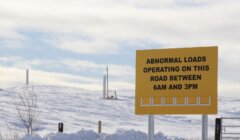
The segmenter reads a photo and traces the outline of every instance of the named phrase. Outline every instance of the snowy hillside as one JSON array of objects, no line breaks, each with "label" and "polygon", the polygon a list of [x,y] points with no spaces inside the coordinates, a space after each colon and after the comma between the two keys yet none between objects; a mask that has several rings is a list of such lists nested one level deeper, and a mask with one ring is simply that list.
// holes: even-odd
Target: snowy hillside
[{"label": "snowy hillside", "polygon": [[[134,104],[135,94],[133,90],[123,90],[117,91],[119,100],[106,100],[102,99],[102,91],[91,91],[80,89],[64,87],[39,85],[34,87],[34,91],[38,93],[39,99],[39,106],[41,111],[39,119],[40,121],[40,135],[45,135],[52,132],[56,133],[59,121],[64,123],[64,132],[69,133],[74,133],[80,130],[92,130],[97,132],[97,124],[100,119],[103,125],[102,130],[104,133],[111,134],[120,129],[127,130],[133,129],[137,131],[147,132],[147,116],[137,116],[134,112]],[[201,115],[155,115],[155,132],[161,132],[169,136],[177,136],[187,138],[195,138],[201,136]],[[0,130],[7,130],[7,125],[16,128],[22,127],[16,116],[17,116],[14,104],[16,100],[16,92],[18,92],[19,88],[11,88],[0,91]],[[239,103],[240,99],[220,97],[219,100],[219,116],[236,116],[240,114],[240,105]],[[210,125],[209,130],[209,135],[214,136],[214,119],[218,116],[210,115],[209,120]]]}]

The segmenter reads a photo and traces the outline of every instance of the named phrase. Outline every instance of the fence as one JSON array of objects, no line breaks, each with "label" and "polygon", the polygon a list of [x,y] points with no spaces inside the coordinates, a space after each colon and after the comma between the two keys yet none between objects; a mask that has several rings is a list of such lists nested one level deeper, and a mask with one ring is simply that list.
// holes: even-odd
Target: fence
[{"label": "fence", "polygon": [[215,136],[215,140],[240,140],[240,118],[229,118],[223,117],[221,118],[216,118]]}]

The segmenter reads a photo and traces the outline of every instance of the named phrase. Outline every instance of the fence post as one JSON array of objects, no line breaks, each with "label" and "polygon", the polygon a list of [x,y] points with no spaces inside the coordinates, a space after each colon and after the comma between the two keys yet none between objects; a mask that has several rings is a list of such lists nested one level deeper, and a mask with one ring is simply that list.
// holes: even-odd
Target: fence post
[{"label": "fence post", "polygon": [[98,123],[98,133],[100,134],[102,130],[101,131],[102,127],[102,122],[100,120]]},{"label": "fence post", "polygon": [[64,125],[63,123],[59,123],[58,126],[58,132],[61,132],[62,134]]},{"label": "fence post", "polygon": [[216,118],[215,125],[215,140],[221,140],[221,135],[222,123],[222,119],[220,118]]}]

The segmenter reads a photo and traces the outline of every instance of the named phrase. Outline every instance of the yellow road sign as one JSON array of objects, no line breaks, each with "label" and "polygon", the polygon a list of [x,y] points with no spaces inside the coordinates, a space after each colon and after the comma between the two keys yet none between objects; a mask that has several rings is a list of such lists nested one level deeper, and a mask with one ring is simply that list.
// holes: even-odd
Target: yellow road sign
[{"label": "yellow road sign", "polygon": [[181,48],[173,49],[140,50],[136,50],[136,86],[135,109],[135,113],[140,115],[141,114],[217,114],[217,88],[218,66],[218,47],[214,46],[212,47]]}]

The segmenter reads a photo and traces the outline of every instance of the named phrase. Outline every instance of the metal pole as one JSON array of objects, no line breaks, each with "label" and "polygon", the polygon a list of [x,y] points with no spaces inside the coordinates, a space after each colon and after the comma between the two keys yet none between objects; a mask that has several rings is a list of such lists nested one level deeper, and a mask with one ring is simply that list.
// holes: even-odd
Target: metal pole
[{"label": "metal pole", "polygon": [[114,93],[115,93],[115,99],[119,99],[117,98],[117,94],[116,89]]},{"label": "metal pole", "polygon": [[103,78],[103,99],[106,99],[106,75],[104,75]]},{"label": "metal pole", "polygon": [[202,140],[208,140],[208,115],[202,115]]},{"label": "metal pole", "polygon": [[29,70],[27,68],[26,73],[26,85],[30,84],[29,83]]},{"label": "metal pole", "polygon": [[[223,123],[223,117],[221,117],[221,129],[220,134],[221,132],[220,136],[220,140],[222,140],[222,135],[223,131],[222,127]],[[225,130],[224,129],[224,131],[225,131]]]},{"label": "metal pole", "polygon": [[108,95],[109,90],[109,86],[108,83],[109,85],[108,80],[108,65],[106,70],[107,70],[106,80],[107,78],[106,83],[107,87],[106,91],[107,90],[106,94],[107,92],[107,99],[109,97],[109,93]]},{"label": "metal pole", "polygon": [[148,140],[154,140],[154,115],[149,115],[148,118]]},{"label": "metal pole", "polygon": [[221,136],[222,124],[222,119],[220,118],[216,118],[215,121],[215,140],[221,140]]}]

